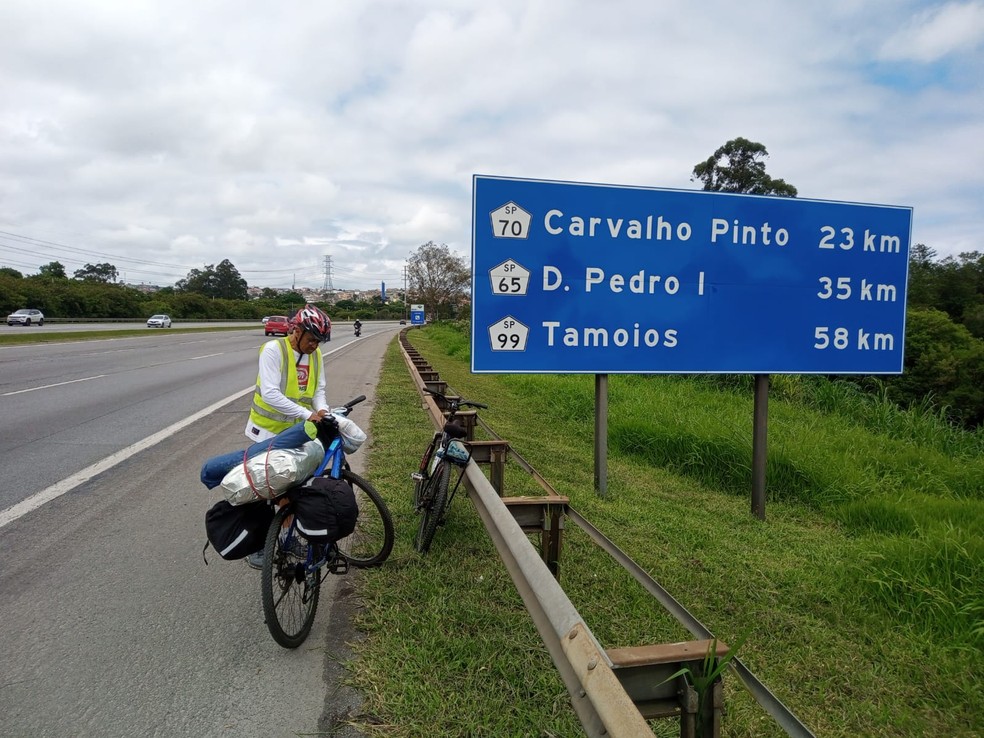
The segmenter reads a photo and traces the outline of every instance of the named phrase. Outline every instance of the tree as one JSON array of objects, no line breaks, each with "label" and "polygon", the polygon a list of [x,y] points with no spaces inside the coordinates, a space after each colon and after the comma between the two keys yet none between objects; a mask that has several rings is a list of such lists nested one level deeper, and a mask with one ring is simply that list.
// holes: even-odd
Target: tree
[{"label": "tree", "polygon": [[62,279],[68,278],[64,265],[57,261],[54,261],[47,264],[40,266],[38,270],[38,275],[44,277]]},{"label": "tree", "polygon": [[961,322],[965,325],[972,335],[979,339],[984,339],[984,305],[976,305],[971,307],[966,308],[963,314]]},{"label": "tree", "polygon": [[[304,306],[307,301],[303,295],[295,291],[292,291],[279,294],[277,301],[280,307],[288,317],[293,318],[294,314]],[[318,306],[328,311],[326,304],[322,304]]]},{"label": "tree", "polygon": [[782,180],[773,178],[766,174],[763,159],[769,157],[765,145],[739,137],[728,142],[716,150],[711,157],[695,166],[691,180],[703,182],[703,190],[789,197],[796,197],[798,189]]},{"label": "tree", "polygon": [[86,282],[92,282],[111,283],[116,281],[118,273],[116,267],[108,263],[102,263],[94,265],[87,263],[82,269],[74,271],[74,278]]},{"label": "tree", "polygon": [[13,268],[4,266],[5,267],[0,267],[0,274],[17,279],[23,279],[23,274],[19,271]]},{"label": "tree", "polygon": [[452,254],[447,245],[436,245],[432,241],[422,245],[410,256],[407,272],[411,301],[424,303],[426,313],[439,317],[443,315],[448,316],[455,314],[463,299],[467,298],[471,275],[469,268],[462,258]]},{"label": "tree", "polygon": [[247,288],[247,282],[240,274],[234,265],[227,258],[220,263],[216,269],[218,293],[215,297],[220,297],[226,299],[237,299],[241,300],[246,299],[248,295]]},{"label": "tree", "polygon": [[909,257],[909,282],[907,294],[909,306],[930,307],[938,307],[938,283],[940,269],[934,262],[936,255],[935,250],[923,244],[916,244],[911,247]]},{"label": "tree", "polygon": [[959,254],[957,258],[949,256],[940,261],[935,261],[936,251],[923,244],[915,244],[910,250],[909,263],[908,306],[932,308],[946,312],[953,321],[964,324],[976,338],[984,338],[984,254],[976,251]]},{"label": "tree", "polygon": [[933,306],[945,311],[954,321],[961,321],[966,314],[984,303],[984,257],[978,252],[960,253],[957,258],[948,256],[940,262],[936,274],[937,291]]},{"label": "tree", "polygon": [[891,399],[902,406],[917,405],[928,398],[937,407],[948,407],[950,417],[970,427],[980,423],[984,417],[984,342],[973,337],[966,327],[953,321],[946,313],[935,309],[911,308],[907,310],[904,371],[901,375],[887,377],[884,381]]},{"label": "tree", "polygon": [[353,300],[349,299],[344,299],[336,301],[333,307],[336,312],[344,312],[357,310],[360,306]]},{"label": "tree", "polygon": [[208,265],[202,270],[192,269],[186,278],[178,281],[175,286],[178,291],[198,293],[213,298],[245,300],[247,296],[247,283],[232,263],[227,259],[220,262],[218,266]]}]

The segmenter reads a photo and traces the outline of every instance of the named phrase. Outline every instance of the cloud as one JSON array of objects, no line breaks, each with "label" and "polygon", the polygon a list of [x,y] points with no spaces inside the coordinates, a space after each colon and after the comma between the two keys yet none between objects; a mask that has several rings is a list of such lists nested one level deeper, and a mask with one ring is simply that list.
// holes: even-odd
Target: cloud
[{"label": "cloud", "polygon": [[[0,48],[0,161],[0,230],[97,253],[100,257],[39,246],[34,261],[109,261],[147,281],[171,284],[192,269],[228,258],[258,286],[321,285],[330,255],[335,287],[400,284],[406,255],[426,241],[446,244],[466,258],[471,248],[471,179],[474,173],[690,189],[692,168],[726,141],[740,135],[768,146],[768,172],[795,185],[803,197],[910,205],[915,208],[914,242],[925,242],[942,254],[970,250],[984,230],[982,156],[984,113],[981,2],[936,4],[925,0],[835,0],[822,4],[667,0],[660,3],[506,0],[486,6],[457,0],[367,0],[351,3],[118,0],[9,0],[0,6],[5,42]],[[0,262],[12,252],[0,237]]]},{"label": "cloud", "polygon": [[978,2],[948,3],[940,7],[930,8],[917,12],[908,24],[886,40],[880,51],[881,57],[886,60],[911,61],[925,63],[934,62],[952,54],[973,50],[980,47],[984,41],[984,3]]}]

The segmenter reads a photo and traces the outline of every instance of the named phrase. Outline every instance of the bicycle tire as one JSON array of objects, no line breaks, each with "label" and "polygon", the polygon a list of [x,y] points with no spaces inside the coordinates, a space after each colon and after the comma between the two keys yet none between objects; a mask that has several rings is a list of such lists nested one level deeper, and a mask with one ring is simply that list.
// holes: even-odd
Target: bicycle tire
[{"label": "bicycle tire", "polygon": [[421,510],[421,517],[415,542],[415,548],[420,553],[428,553],[438,525],[444,516],[448,497],[448,491],[450,475],[450,465],[442,459],[434,470],[422,494],[424,504]]},{"label": "bicycle tire", "polygon": [[[261,576],[261,592],[265,622],[274,640],[282,647],[292,649],[301,645],[309,635],[317,609],[320,595],[320,577],[317,572],[305,576],[304,567],[309,546],[305,540],[303,547],[304,557],[300,556],[300,550],[288,551],[282,547],[281,533],[284,522],[290,513],[290,505],[285,505],[278,510],[267,532]],[[295,530],[292,539],[296,543],[299,537]]]},{"label": "bicycle tire", "polygon": [[354,489],[359,510],[356,527],[352,534],[337,542],[341,554],[353,567],[364,568],[378,566],[388,558],[394,545],[395,533],[391,514],[381,495],[367,480],[347,469],[342,471],[342,479],[350,483]]}]

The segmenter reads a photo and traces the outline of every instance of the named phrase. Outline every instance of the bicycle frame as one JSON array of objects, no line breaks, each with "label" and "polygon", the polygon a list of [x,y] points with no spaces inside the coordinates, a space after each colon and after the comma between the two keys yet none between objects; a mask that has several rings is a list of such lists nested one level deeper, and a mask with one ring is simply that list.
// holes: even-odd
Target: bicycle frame
[{"label": "bicycle frame", "polygon": [[[323,567],[327,567],[325,574],[321,577],[323,582],[329,573],[341,574],[347,572],[348,566],[344,560],[338,558],[336,545],[332,544],[325,546],[320,556],[315,556],[316,546],[308,545],[307,558],[304,565],[305,574],[310,577]],[[328,469],[328,475],[335,479],[340,479],[343,466],[345,462],[345,453],[341,436],[336,436],[329,444],[322,461],[313,473],[310,478],[324,475]],[[287,528],[285,543],[289,545],[297,534],[293,520]]]},{"label": "bicycle frame", "polygon": [[[308,546],[308,553],[305,565],[305,572],[310,575],[327,565],[327,570],[322,580],[330,573],[338,574],[347,572],[348,566],[343,559],[334,564],[333,559],[339,559],[336,555],[337,547],[332,544],[324,547],[324,551],[320,557],[315,558],[315,545]],[[342,437],[336,436],[329,444],[323,460],[311,476],[311,478],[324,475],[327,468],[329,476],[335,479],[340,479],[343,466],[345,462],[345,455]],[[296,529],[293,521],[288,529],[287,539],[288,543],[296,534]]]},{"label": "bicycle frame", "polygon": [[442,437],[442,432],[435,432],[433,437],[422,456],[418,469],[418,473],[422,474],[424,478],[429,477],[431,461],[440,441]]},{"label": "bicycle frame", "polygon": [[326,450],[324,459],[312,475],[312,477],[321,476],[325,474],[325,470],[330,466],[329,476],[336,479],[341,478],[341,473],[345,459],[343,444],[341,437],[336,437],[330,443]]}]

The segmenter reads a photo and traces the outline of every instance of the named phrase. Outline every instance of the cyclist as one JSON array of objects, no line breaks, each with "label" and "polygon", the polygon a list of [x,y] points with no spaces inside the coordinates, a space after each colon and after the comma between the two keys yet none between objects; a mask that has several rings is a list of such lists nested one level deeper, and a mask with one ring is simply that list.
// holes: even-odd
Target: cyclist
[{"label": "cyclist", "polygon": [[252,441],[265,440],[304,420],[318,421],[328,413],[325,391],[324,361],[319,346],[327,339],[330,323],[326,314],[315,305],[309,304],[297,312],[292,322],[291,331],[287,337],[268,341],[260,350],[258,375],[251,409],[245,430],[245,436]]},{"label": "cyclist", "polygon": [[[325,392],[324,362],[319,346],[327,339],[330,327],[328,316],[316,305],[306,304],[293,318],[289,336],[266,342],[260,349],[258,374],[251,408],[245,431],[245,436],[254,442],[268,439],[298,423],[307,420],[318,422],[329,413]],[[247,557],[247,563],[254,568],[262,568],[262,552]]]},{"label": "cyclist", "polygon": [[361,333],[361,329],[362,325],[358,319],[355,319],[353,326],[355,336],[359,337]]}]

